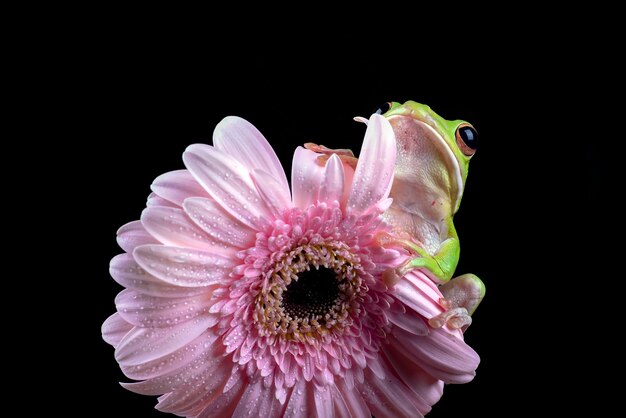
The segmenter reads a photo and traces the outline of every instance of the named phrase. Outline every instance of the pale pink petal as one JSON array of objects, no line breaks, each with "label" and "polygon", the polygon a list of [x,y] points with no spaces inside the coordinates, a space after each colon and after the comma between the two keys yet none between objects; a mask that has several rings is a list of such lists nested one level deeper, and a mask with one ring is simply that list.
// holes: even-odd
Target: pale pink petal
[{"label": "pale pink petal", "polygon": [[181,207],[184,200],[190,197],[208,197],[207,193],[202,187],[187,170],[178,170],[163,174],[156,178],[151,186],[152,191],[161,197]]},{"label": "pale pink petal", "polygon": [[250,228],[237,220],[229,214],[218,204],[213,200],[201,198],[189,198],[182,204],[185,211],[191,219],[195,223],[215,240],[219,241],[230,247],[243,248],[248,248],[254,244],[256,234],[256,230]]},{"label": "pale pink petal", "polygon": [[395,344],[399,344],[398,348],[408,358],[432,376],[447,383],[467,383],[473,379],[480,360],[476,352],[457,336],[444,329],[431,329],[428,336],[417,336],[395,327],[392,335],[396,339]]},{"label": "pale pink petal", "polygon": [[157,244],[160,242],[146,230],[140,221],[132,221],[119,228],[117,232],[117,243],[125,252],[132,253],[135,247],[147,244]]},{"label": "pale pink petal", "polygon": [[335,396],[340,395],[344,405],[350,411],[350,415],[337,414],[338,417],[348,416],[357,417],[371,417],[372,413],[367,405],[367,404],[357,389],[349,389],[343,381],[337,378],[336,386],[337,392],[335,392]]},{"label": "pale pink petal", "polygon": [[197,359],[190,363],[183,368],[167,374],[163,374],[157,377],[145,380],[146,381],[128,383],[122,382],[121,385],[125,388],[139,394],[148,395],[159,395],[176,390],[187,381],[194,379],[198,376],[209,372],[214,364]]},{"label": "pale pink petal", "polygon": [[217,241],[196,225],[182,209],[178,208],[156,207],[149,207],[144,210],[141,217],[141,222],[147,230],[163,244],[173,246],[188,247],[220,254],[227,256],[233,256],[236,250],[230,247],[221,241]]},{"label": "pale pink petal", "polygon": [[247,386],[247,379],[242,378],[235,380],[235,385],[229,390],[213,400],[200,412],[193,418],[218,418],[231,417],[238,404],[239,400]]},{"label": "pale pink petal", "polygon": [[325,202],[330,205],[335,201],[339,202],[343,208],[345,202],[343,201],[345,184],[343,165],[339,157],[333,153],[326,163],[321,182],[318,198],[320,202]]},{"label": "pale pink petal", "polygon": [[183,155],[185,164],[192,174],[211,196],[217,202],[228,212],[241,222],[251,227],[258,229],[265,225],[261,220],[268,217],[269,213],[251,180],[248,169],[244,167],[232,157],[210,146],[191,145]]},{"label": "pale pink petal", "polygon": [[386,314],[390,322],[406,331],[420,336],[427,335],[429,331],[429,327],[423,316],[419,315],[411,309],[409,309],[405,312],[387,311]]},{"label": "pale pink petal", "polygon": [[275,218],[280,218],[285,210],[292,207],[291,196],[288,189],[284,189],[275,179],[265,172],[261,170],[253,170],[250,174],[253,181],[259,193],[267,206]]},{"label": "pale pink petal", "polygon": [[391,373],[386,373],[385,379],[380,379],[373,375],[371,371],[367,370],[364,382],[359,385],[361,393],[373,415],[377,418],[413,418],[424,417],[414,403],[416,396]]},{"label": "pale pink petal", "polygon": [[151,192],[147,199],[146,205],[147,207],[154,206],[161,206],[178,208],[180,206],[165,199],[164,199],[153,192]]},{"label": "pale pink petal", "polygon": [[442,296],[442,295],[438,287],[423,271],[419,270],[412,270],[403,277],[403,280],[407,280],[412,283],[413,286],[419,288],[420,292],[424,294],[428,299],[438,301]]},{"label": "pale pink petal", "polygon": [[[209,403],[220,395],[226,382],[229,378],[231,374],[231,366],[227,360],[214,354],[209,354],[204,361],[199,361],[199,367],[208,366],[202,374],[199,374],[197,379],[189,379],[176,388],[165,398],[160,400],[156,409],[162,412],[169,412],[181,415],[186,415],[191,414],[201,406]],[[210,379],[205,378],[210,375]]]},{"label": "pale pink petal", "polygon": [[402,382],[416,394],[423,399],[425,407],[420,408],[420,412],[424,414],[428,413],[433,405],[438,402],[443,393],[444,382],[435,378],[421,369],[414,361],[406,357],[395,345],[387,344],[384,348],[385,355],[391,366],[395,371]]},{"label": "pale pink petal", "polygon": [[354,416],[349,410],[347,405],[344,401],[343,398],[335,386],[334,385],[329,387],[329,389],[332,393],[332,399],[333,403],[334,415],[338,417],[350,417]]},{"label": "pale pink petal", "polygon": [[118,313],[115,313],[106,319],[102,325],[101,330],[104,341],[111,345],[115,348],[126,334],[133,328],[133,325],[124,320]]},{"label": "pale pink petal", "polygon": [[[123,319],[136,326],[145,327],[166,327],[193,319],[202,314],[207,314],[210,307],[211,294],[209,293],[199,295],[194,297],[182,298],[167,298],[148,296],[129,289],[125,289],[116,296],[115,301],[118,312]],[[214,325],[218,322],[219,318],[215,316]]]},{"label": "pale pink petal", "polygon": [[259,418],[269,418],[274,405],[276,401],[273,390],[269,390],[263,387],[263,379],[259,378],[254,382],[250,383],[244,392],[237,407],[233,413],[232,418],[246,418],[252,416]]},{"label": "pale pink petal", "polygon": [[127,288],[132,289],[149,296],[164,297],[174,297],[172,298],[194,296],[211,291],[212,287],[181,287],[177,285],[172,285],[148,273],[136,263],[131,254],[120,254],[112,259],[110,263],[110,273],[113,279],[121,285]]},{"label": "pale pink petal", "polygon": [[283,418],[299,418],[308,411],[314,410],[315,406],[312,389],[304,380],[299,380],[293,388],[289,397]]},{"label": "pale pink petal", "polygon": [[125,366],[121,366],[122,371],[128,378],[136,380],[146,380],[173,372],[186,366],[191,363],[199,357],[207,355],[212,348],[214,341],[220,336],[214,328],[210,328],[193,341],[177,350],[165,356],[136,365]]},{"label": "pale pink petal", "polygon": [[234,116],[228,116],[221,121],[216,127],[213,134],[213,143],[216,148],[225,152],[237,160],[250,169],[261,169],[273,177],[284,191],[289,191],[289,187],[284,170],[278,158],[273,149],[265,138],[257,128],[244,119]]},{"label": "pale pink petal", "polygon": [[135,328],[125,335],[116,349],[115,354],[116,360],[122,365],[138,365],[167,355],[179,349],[194,340],[208,328],[214,320],[211,316],[201,316],[193,320],[185,322],[166,328]]},{"label": "pale pink petal", "polygon": [[330,387],[320,387],[314,386],[314,401],[317,414],[317,418],[332,418],[335,416],[334,411],[334,407],[333,403],[332,394]]},{"label": "pale pink petal", "polygon": [[370,271],[371,274],[378,275],[383,273],[388,270],[399,266],[409,258],[408,251],[389,248],[375,247],[371,249],[370,253],[371,261],[376,264]]},{"label": "pale pink petal", "polygon": [[217,284],[226,280],[236,262],[230,258],[217,254],[205,252],[188,248],[181,248],[158,245],[145,245],[136,248],[133,253],[133,257],[144,270],[167,283],[184,287],[203,287]]},{"label": "pale pink petal", "polygon": [[413,271],[406,274],[394,287],[394,295],[397,299],[416,312],[428,319],[445,311],[440,304],[440,299],[444,297],[432,282],[432,281],[420,272]]},{"label": "pale pink petal", "polygon": [[310,205],[317,203],[318,194],[324,171],[324,167],[318,164],[316,160],[321,155],[301,147],[298,147],[294,153],[292,164],[291,182],[293,191],[293,200],[294,206],[305,209]]},{"label": "pale pink petal", "polygon": [[270,418],[279,418],[281,414],[282,406],[276,398],[273,390],[265,390],[263,395],[263,400],[259,407],[258,414],[259,417]]},{"label": "pale pink petal", "polygon": [[382,199],[387,197],[392,183],[396,156],[396,145],[395,136],[389,122],[382,116],[374,114],[370,119],[365,136],[354,177],[347,205],[348,209],[357,215],[365,213]]}]

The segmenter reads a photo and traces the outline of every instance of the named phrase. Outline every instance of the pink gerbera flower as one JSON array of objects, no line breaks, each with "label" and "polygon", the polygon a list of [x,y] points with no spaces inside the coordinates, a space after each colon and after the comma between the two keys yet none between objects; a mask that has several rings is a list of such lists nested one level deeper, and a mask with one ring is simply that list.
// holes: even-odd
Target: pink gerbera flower
[{"label": "pink gerbera flower", "polygon": [[252,415],[264,417],[415,417],[427,413],[442,394],[443,383],[463,383],[472,379],[480,358],[464,343],[461,331],[428,327],[428,319],[443,312],[437,287],[419,271],[410,273],[389,289],[381,278],[384,271],[398,266],[407,256],[402,250],[382,247],[376,236],[389,230],[380,216],[389,205],[388,195],[393,178],[396,149],[394,133],[384,117],[372,115],[355,171],[336,155],[324,155],[299,147],[293,156],[292,194],[279,160],[261,133],[243,119],[227,116],[215,129],[213,146],[192,144],[182,156],[187,169],[158,176],[141,219],[123,226],[118,233],[118,242],[126,252],[111,260],[111,276],[125,288],[116,299],[117,311],[102,324],[103,338],[115,347],[115,356],[124,374],[137,382],[121,384],[126,388],[145,395],[161,395],[156,409],[190,417],[219,417]]}]

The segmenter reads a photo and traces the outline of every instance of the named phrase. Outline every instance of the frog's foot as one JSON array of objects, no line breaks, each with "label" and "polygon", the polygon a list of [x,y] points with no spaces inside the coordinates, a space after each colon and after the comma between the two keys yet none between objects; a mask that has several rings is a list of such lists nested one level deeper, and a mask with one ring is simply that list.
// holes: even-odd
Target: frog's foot
[{"label": "frog's foot", "polygon": [[[440,328],[446,325],[452,329],[459,329],[466,330],[472,322],[472,318],[466,308],[462,307],[455,307],[445,311],[442,313],[429,319],[429,325],[434,328]],[[445,304],[449,302],[444,299],[440,300]]]},{"label": "frog's foot", "polygon": [[466,330],[472,322],[471,316],[482,300],[485,294],[485,286],[479,278],[472,274],[466,274],[458,277],[451,280],[447,283],[439,287],[444,297],[440,300],[440,304],[446,309],[444,312],[430,319],[429,323],[433,328],[437,328],[447,325],[449,328]]}]

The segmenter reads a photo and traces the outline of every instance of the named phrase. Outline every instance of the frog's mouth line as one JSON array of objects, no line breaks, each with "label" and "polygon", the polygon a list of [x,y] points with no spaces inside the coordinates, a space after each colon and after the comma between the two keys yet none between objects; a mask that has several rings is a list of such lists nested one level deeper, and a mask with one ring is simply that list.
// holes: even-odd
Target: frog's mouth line
[{"label": "frog's mouth line", "polygon": [[[455,213],[458,208],[463,192],[464,188],[460,165],[457,159],[447,143],[439,132],[432,127],[428,122],[417,118],[415,114],[411,115],[392,115],[387,118],[390,122],[394,119],[403,117],[411,119],[414,122],[419,124],[429,134],[425,137],[420,137],[416,138],[416,141],[427,141],[433,144],[447,157],[448,162],[447,166],[452,168],[450,174],[451,179],[454,181],[457,192],[456,198],[452,205]],[[392,128],[394,125],[392,122]]]}]

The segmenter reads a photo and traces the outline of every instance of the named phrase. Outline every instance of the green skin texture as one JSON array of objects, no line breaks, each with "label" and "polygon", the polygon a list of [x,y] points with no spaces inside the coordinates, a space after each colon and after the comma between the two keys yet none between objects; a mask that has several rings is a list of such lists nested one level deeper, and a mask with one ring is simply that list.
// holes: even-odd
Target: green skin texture
[{"label": "green skin texture", "polygon": [[[421,191],[426,190],[430,199],[435,194],[441,196],[441,200],[449,203],[438,207],[437,221],[433,221],[431,214],[428,223],[437,224],[437,228],[445,233],[436,251],[428,250],[413,239],[402,239],[400,243],[417,255],[394,271],[395,277],[400,277],[414,269],[420,269],[440,284],[440,289],[444,297],[443,304],[448,309],[448,313],[431,321],[431,325],[438,326],[446,324],[454,328],[467,328],[471,322],[470,316],[475,310],[485,295],[485,286],[479,278],[472,274],[466,274],[452,279],[460,254],[460,244],[453,220],[454,213],[458,210],[467,176],[471,156],[465,155],[457,142],[456,133],[458,126],[468,123],[461,120],[449,121],[439,116],[428,106],[410,100],[403,104],[392,102],[388,111],[382,115],[391,121],[409,117],[427,125],[426,129],[429,133],[426,137],[428,141],[435,141],[439,151],[443,149],[442,139],[457,163],[453,162],[449,152],[440,151],[424,157],[428,159],[447,159],[445,163],[437,164],[437,170],[444,166],[448,175],[439,178],[445,178],[444,184],[429,188],[430,183],[419,178],[409,179],[409,184],[416,184]],[[422,222],[422,218],[414,215],[407,215]],[[392,123],[394,131],[398,128]],[[430,177],[428,171],[425,177]],[[407,195],[404,190],[402,196]],[[433,130],[438,135],[432,134]]]}]

